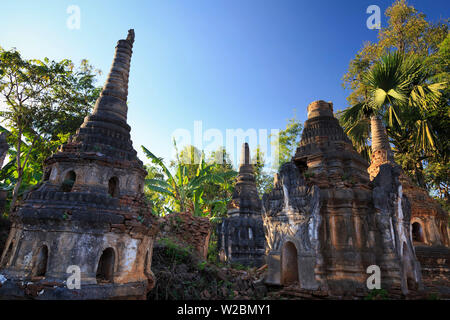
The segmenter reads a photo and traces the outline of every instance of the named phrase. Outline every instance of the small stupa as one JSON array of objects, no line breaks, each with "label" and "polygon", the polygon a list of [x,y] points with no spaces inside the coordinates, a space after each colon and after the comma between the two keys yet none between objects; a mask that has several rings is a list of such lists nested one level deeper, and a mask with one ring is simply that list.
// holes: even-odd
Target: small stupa
[{"label": "small stupa", "polygon": [[218,227],[219,249],[222,261],[239,264],[247,266],[261,266],[264,262],[265,239],[261,215],[262,204],[257,190],[254,172],[254,168],[250,160],[250,152],[248,143],[244,143],[242,147],[241,159],[234,193],[228,207],[227,216]]}]

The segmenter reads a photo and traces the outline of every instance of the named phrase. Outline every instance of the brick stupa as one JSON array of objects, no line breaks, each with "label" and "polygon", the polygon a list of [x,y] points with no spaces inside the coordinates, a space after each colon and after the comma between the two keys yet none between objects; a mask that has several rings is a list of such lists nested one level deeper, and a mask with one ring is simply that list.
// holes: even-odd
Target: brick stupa
[{"label": "brick stupa", "polygon": [[[154,236],[157,229],[152,218],[150,207],[145,203],[143,189],[146,172],[141,161],[137,157],[130,138],[130,127],[127,123],[127,107],[128,81],[134,36],[134,31],[130,29],[127,39],[118,41],[112,68],[100,96],[97,101],[92,115],[88,116],[77,133],[52,156],[44,162],[44,180],[39,187],[30,192],[11,217],[13,224],[2,256],[0,273],[4,280],[0,288],[0,298],[67,299],[144,299],[154,280],[150,269]],[[67,273],[69,266],[79,267],[81,272],[81,289],[68,289],[67,280],[71,274]]]}]

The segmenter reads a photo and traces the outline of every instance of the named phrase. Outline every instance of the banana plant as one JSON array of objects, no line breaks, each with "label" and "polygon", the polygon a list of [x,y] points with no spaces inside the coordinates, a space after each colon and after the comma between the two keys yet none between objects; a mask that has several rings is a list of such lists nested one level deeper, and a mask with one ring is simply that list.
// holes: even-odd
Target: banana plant
[{"label": "banana plant", "polygon": [[177,158],[176,173],[173,175],[164,163],[162,159],[157,157],[148,149],[142,146],[142,150],[152,163],[160,167],[165,176],[163,179],[146,179],[145,183],[147,188],[152,191],[172,198],[172,202],[179,206],[179,210],[182,212],[189,210],[196,216],[203,216],[203,210],[207,204],[204,199],[204,187],[208,184],[213,184],[220,185],[225,184],[228,179],[237,175],[237,172],[232,170],[219,173],[213,172],[214,164],[207,164],[204,158],[203,152],[194,177],[189,177],[187,173],[188,169],[186,165],[181,162],[177,153]]}]

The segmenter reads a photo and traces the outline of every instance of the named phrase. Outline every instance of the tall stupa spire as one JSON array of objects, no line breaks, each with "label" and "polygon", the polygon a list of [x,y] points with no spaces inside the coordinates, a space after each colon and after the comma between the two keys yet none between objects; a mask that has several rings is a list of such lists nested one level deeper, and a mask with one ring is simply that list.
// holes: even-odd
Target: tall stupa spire
[{"label": "tall stupa spire", "polygon": [[110,72],[108,76],[105,84],[95,107],[94,114],[98,113],[99,111],[107,113],[112,116],[126,120],[127,114],[127,107],[128,85],[131,59],[135,35],[134,30],[130,28],[126,39],[119,40],[116,47],[115,54]]},{"label": "tall stupa spire", "polygon": [[70,140],[69,146],[63,146],[61,151],[70,152],[92,152],[109,157],[112,159],[119,159],[141,162],[137,158],[137,152],[133,149],[132,142],[130,138],[130,127],[127,123],[127,108],[128,85],[132,52],[135,36],[134,29],[128,31],[127,39],[118,40],[115,50],[115,54],[110,72],[100,95],[97,100],[92,114],[85,118],[84,122],[75,135]]},{"label": "tall stupa spire", "polygon": [[248,143],[244,143],[242,146],[241,154],[240,165],[249,165],[250,163],[250,152]]},{"label": "tall stupa spire", "polygon": [[103,95],[113,96],[125,101],[127,100],[128,90],[128,83],[133,44],[134,42],[134,31],[132,28],[128,33],[127,40],[119,40],[116,49],[115,55],[112,66],[105,85],[103,89],[102,94]]}]

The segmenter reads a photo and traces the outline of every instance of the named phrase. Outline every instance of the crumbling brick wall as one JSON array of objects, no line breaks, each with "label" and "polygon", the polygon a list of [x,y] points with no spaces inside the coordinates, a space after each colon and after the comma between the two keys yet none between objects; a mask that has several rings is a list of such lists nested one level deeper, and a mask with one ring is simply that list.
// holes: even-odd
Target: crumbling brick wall
[{"label": "crumbling brick wall", "polygon": [[448,221],[449,221],[449,213],[444,210],[436,200],[431,197],[426,190],[415,185],[410,179],[410,178],[403,174],[401,177],[401,181],[403,188],[403,192],[408,198],[411,203],[412,216],[411,224],[419,222],[422,234],[422,243],[417,243],[417,245],[442,246],[441,245],[449,247],[450,245]]},{"label": "crumbling brick wall", "polygon": [[442,298],[450,298],[450,292],[448,289],[450,286],[450,249],[443,246],[417,246],[415,249],[416,255],[421,265],[423,280],[426,288],[431,291],[442,291],[441,288],[444,288],[445,294]]},{"label": "crumbling brick wall", "polygon": [[204,260],[207,257],[209,240],[211,233],[211,224],[208,218],[204,217],[197,217],[188,212],[184,212],[180,213],[174,213],[166,216],[160,220],[161,229],[160,238],[167,237],[169,236],[178,240],[181,244],[191,246]]}]

